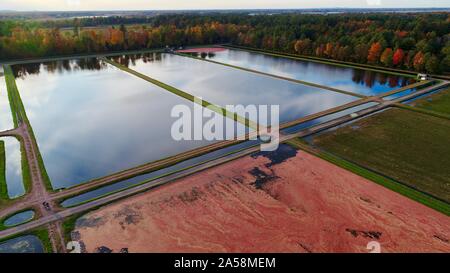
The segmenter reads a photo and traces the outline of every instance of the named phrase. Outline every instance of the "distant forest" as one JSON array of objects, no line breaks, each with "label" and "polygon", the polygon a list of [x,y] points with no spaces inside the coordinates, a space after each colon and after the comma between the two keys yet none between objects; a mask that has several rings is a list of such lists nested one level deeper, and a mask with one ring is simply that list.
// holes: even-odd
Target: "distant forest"
[{"label": "distant forest", "polygon": [[374,13],[372,14],[352,14],[320,15],[294,14],[262,15],[232,14],[196,15],[182,14],[147,17],[99,17],[42,21],[12,20],[0,22],[0,59],[14,59],[73,54],[98,53],[113,51],[158,48],[169,46],[182,46],[225,43],[296,54],[367,64],[432,73],[450,73],[450,13],[386,14]]}]

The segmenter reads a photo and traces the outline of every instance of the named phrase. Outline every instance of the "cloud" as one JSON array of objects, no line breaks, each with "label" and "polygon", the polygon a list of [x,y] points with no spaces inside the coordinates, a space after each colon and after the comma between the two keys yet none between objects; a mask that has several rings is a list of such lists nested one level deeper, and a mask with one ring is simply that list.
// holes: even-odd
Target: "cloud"
[{"label": "cloud", "polygon": [[370,6],[378,6],[382,5],[381,0],[367,0],[367,4]]},{"label": "cloud", "polygon": [[66,0],[67,5],[70,6],[79,6],[81,5],[81,1],[79,0]]}]

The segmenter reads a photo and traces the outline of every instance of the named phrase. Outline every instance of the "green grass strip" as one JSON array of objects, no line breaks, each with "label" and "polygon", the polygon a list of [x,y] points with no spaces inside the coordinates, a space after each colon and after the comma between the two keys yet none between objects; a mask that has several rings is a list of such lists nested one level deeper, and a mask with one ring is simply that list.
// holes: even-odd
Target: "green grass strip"
[{"label": "green grass strip", "polygon": [[7,187],[6,178],[6,163],[5,148],[4,141],[0,141],[0,198],[4,200],[8,200],[9,199]]},{"label": "green grass strip", "polygon": [[82,212],[84,213],[80,213],[72,215],[66,218],[65,219],[62,224],[63,233],[64,239],[66,242],[72,241],[71,234],[71,233],[75,228],[77,219],[81,217],[88,212]]},{"label": "green grass strip", "polygon": [[[308,61],[325,64],[349,68],[353,68],[363,70],[367,70],[382,73],[412,78],[415,78],[416,76],[415,72],[410,72],[406,71],[404,72],[398,71],[394,71],[388,68],[385,70],[379,67],[363,64],[359,64],[355,63],[332,60],[316,57],[307,56],[301,55],[296,55],[288,53],[284,53],[275,51],[266,50],[234,45],[222,45],[226,48],[239,49],[251,52],[260,53],[271,56],[291,59],[303,61]],[[411,73],[413,74],[406,74]]]},{"label": "green grass strip", "polygon": [[10,105],[13,121],[14,126],[16,129],[21,121],[22,121],[19,108],[17,104],[17,100],[16,95],[18,91],[13,72],[10,66],[4,66],[4,72],[7,89],[8,93],[8,97]]},{"label": "green grass strip", "polygon": [[373,172],[367,169],[329,153],[324,151],[317,151],[305,143],[298,139],[285,142],[295,148],[300,149],[317,156],[327,161],[376,183],[400,194],[434,209],[450,217],[450,205],[447,203],[436,199],[428,195],[401,184],[385,176]]},{"label": "green grass strip", "polygon": [[122,70],[142,79],[147,81],[168,91],[172,93],[195,103],[199,104],[204,107],[210,110],[232,119],[252,129],[257,130],[259,126],[254,122],[235,113],[229,111],[219,106],[206,101],[202,100],[200,104],[198,99],[194,96],[188,93],[169,85],[152,78],[113,61],[106,58],[101,58],[106,62]]},{"label": "green grass strip", "polygon": [[[27,124],[31,139],[36,151],[39,168],[42,175],[45,186],[48,191],[54,191],[44,164],[36,139],[34,132],[28,118],[16,84],[15,78],[12,69],[8,64],[4,66],[5,79],[7,84],[8,96],[10,103],[11,111],[13,116],[14,126],[17,128],[20,122],[24,122]],[[25,185],[31,185],[31,176],[27,159],[24,146],[24,143],[22,139],[20,139],[21,144],[22,164],[22,172],[24,180]]]},{"label": "green grass strip", "polygon": [[439,118],[446,119],[450,120],[450,115],[422,108],[414,107],[407,105],[399,103],[394,104],[394,108],[395,107],[411,111],[427,115]]},{"label": "green grass strip", "polygon": [[192,55],[179,53],[174,53],[174,54],[185,57],[192,58],[197,60],[204,61],[228,67],[245,71],[270,77],[287,81],[308,86],[311,86],[317,88],[331,91],[339,93],[357,97],[362,98],[366,98],[367,96],[335,88],[309,82],[290,78],[272,74],[243,67],[229,64],[216,61],[207,59],[200,58]]},{"label": "green grass strip", "polygon": [[[24,121],[24,112],[23,108],[13,72],[10,66],[4,66],[5,79],[7,87],[8,96],[11,112],[13,119],[13,123],[15,128],[19,127],[19,123]],[[25,189],[26,192],[30,192],[31,188],[31,176],[27,158],[24,146],[24,141],[20,137],[16,139],[21,143],[21,158],[22,176]]]},{"label": "green grass strip", "polygon": [[40,229],[33,230],[30,235],[34,235],[40,239],[44,248],[44,251],[47,253],[53,253],[53,248],[48,231],[46,228],[38,228]]},{"label": "green grass strip", "polygon": [[95,209],[92,209],[75,214],[72,215],[68,217],[66,217],[62,223],[62,229],[63,235],[65,242],[67,242],[72,241],[71,234],[74,229],[75,229],[77,220],[81,217],[92,211],[96,210],[98,208],[93,208]]}]

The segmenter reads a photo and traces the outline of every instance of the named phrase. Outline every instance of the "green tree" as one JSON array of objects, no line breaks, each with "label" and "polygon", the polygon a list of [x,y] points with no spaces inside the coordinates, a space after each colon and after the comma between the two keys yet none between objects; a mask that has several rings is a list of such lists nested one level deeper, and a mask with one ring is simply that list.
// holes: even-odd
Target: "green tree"
[{"label": "green tree", "polygon": [[425,68],[427,72],[432,73],[439,73],[440,63],[437,57],[434,55],[430,53],[426,53],[428,54],[425,54]]},{"label": "green tree", "polygon": [[390,48],[386,48],[383,52],[380,58],[381,63],[388,67],[392,66],[393,62],[393,50]]}]

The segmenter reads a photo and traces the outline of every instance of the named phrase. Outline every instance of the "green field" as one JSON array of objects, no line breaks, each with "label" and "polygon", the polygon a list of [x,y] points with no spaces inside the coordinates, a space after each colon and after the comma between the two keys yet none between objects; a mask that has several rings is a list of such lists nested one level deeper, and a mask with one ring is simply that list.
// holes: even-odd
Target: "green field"
[{"label": "green field", "polygon": [[424,109],[450,115],[450,88],[446,88],[446,89],[426,97],[419,99],[412,104],[413,106]]},{"label": "green field", "polygon": [[317,135],[313,140],[314,145],[326,151],[380,173],[441,199],[450,202],[450,150],[450,121],[448,120],[400,109],[389,109],[389,110],[332,131]]}]

